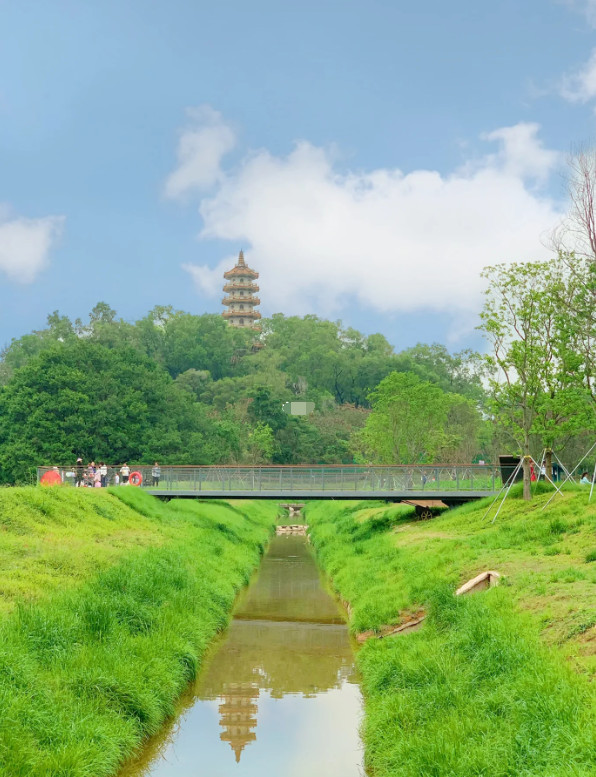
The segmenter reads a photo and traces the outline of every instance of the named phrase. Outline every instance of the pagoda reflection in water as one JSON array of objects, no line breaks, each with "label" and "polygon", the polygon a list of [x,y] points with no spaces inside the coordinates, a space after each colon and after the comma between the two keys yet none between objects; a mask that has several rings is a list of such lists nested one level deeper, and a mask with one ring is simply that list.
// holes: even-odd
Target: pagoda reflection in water
[{"label": "pagoda reflection in water", "polygon": [[219,705],[220,725],[223,730],[220,736],[221,740],[229,743],[235,754],[236,762],[239,762],[244,747],[249,743],[256,740],[257,710],[257,701],[259,694],[259,689],[256,683],[242,682],[233,682],[224,684],[223,703]]},{"label": "pagoda reflection in water", "polygon": [[[199,681],[197,691],[199,698],[206,700],[217,700],[221,726],[220,740],[229,743],[238,763],[246,746],[255,741],[259,694],[266,693],[272,698],[279,699],[289,694],[313,697],[350,681],[354,672],[353,657],[345,625],[331,597],[321,588],[310,552],[303,538],[274,538],[259,575],[237,607],[234,619],[221,646]],[[279,544],[280,556],[275,553]]]}]

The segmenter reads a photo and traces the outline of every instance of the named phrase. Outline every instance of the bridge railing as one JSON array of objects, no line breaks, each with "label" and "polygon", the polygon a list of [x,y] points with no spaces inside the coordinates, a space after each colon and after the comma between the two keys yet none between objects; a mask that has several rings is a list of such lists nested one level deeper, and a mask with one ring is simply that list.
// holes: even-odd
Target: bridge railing
[{"label": "bridge railing", "polygon": [[[287,466],[162,466],[158,484],[152,479],[152,466],[142,465],[131,466],[130,470],[141,474],[142,489],[175,492],[204,492],[228,494],[239,493],[275,493],[368,492],[409,492],[456,491],[493,492],[501,486],[500,470],[492,465],[357,466],[353,465],[316,466],[293,465]],[[63,481],[74,483],[73,467],[38,467],[38,481],[50,469],[58,471]],[[108,485],[113,484],[115,474],[119,472],[119,467],[111,465],[108,469]]]}]

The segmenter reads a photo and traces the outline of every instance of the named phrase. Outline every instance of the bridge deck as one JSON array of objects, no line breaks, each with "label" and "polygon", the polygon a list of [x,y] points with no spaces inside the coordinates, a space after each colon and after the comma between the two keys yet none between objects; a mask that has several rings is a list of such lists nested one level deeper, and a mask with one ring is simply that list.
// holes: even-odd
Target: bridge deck
[{"label": "bridge deck", "polygon": [[494,495],[497,492],[481,491],[404,491],[400,492],[389,490],[343,491],[335,490],[316,491],[284,490],[261,491],[243,490],[234,491],[226,490],[175,490],[147,488],[147,492],[160,498],[229,499],[266,499],[275,500],[291,498],[295,500],[382,500],[399,502],[403,501],[428,500],[434,500],[441,501],[450,506]]}]

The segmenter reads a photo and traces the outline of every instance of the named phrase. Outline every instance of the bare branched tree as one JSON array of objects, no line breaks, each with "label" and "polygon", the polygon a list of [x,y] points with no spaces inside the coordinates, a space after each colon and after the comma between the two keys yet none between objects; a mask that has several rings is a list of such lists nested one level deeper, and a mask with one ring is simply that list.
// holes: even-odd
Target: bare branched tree
[{"label": "bare branched tree", "polygon": [[563,257],[582,257],[596,264],[596,148],[580,148],[570,154],[568,161],[567,189],[570,203],[569,213],[555,229],[547,240],[548,245]]}]

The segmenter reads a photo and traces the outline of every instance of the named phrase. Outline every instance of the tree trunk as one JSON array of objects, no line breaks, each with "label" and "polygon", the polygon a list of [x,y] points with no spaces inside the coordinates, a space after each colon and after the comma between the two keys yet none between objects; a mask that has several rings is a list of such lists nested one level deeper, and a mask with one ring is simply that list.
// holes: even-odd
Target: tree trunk
[{"label": "tree trunk", "polygon": [[552,464],[552,449],[547,448],[545,454],[545,466],[546,474],[547,478],[553,479]]},{"label": "tree trunk", "polygon": [[531,473],[530,466],[531,462],[530,455],[529,434],[526,434],[524,439],[523,464],[523,500],[530,501],[532,497],[531,492]]}]

